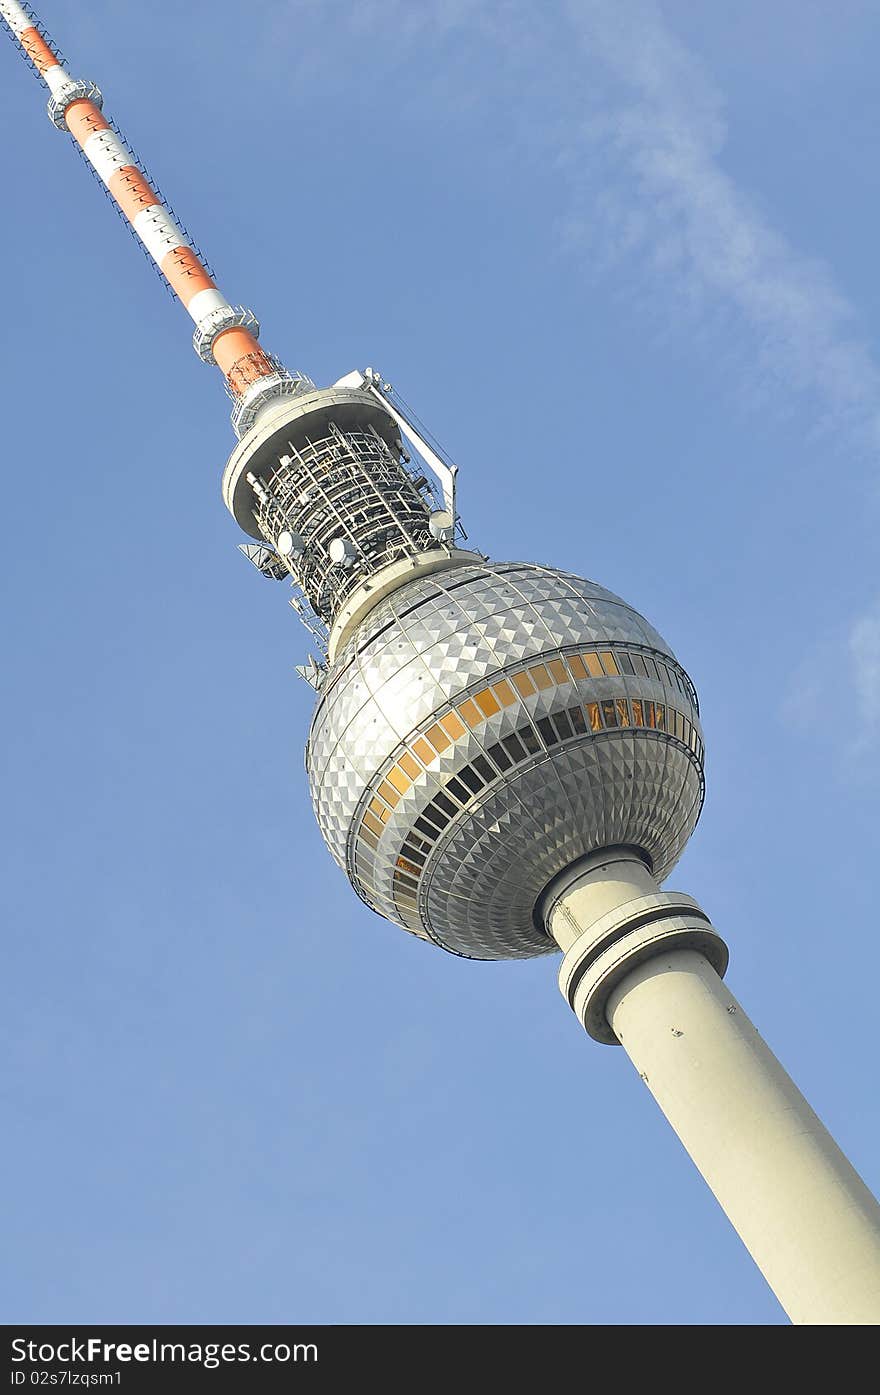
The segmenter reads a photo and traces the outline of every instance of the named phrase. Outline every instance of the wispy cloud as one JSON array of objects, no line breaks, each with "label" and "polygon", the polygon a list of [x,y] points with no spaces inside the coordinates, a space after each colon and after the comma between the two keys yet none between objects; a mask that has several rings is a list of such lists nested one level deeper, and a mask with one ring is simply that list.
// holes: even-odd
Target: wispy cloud
[{"label": "wispy cloud", "polygon": [[[798,412],[807,431],[828,427],[871,455],[880,447],[880,370],[859,330],[859,314],[821,263],[793,245],[725,166],[726,127],[723,95],[700,59],[676,38],[653,0],[563,0],[559,6],[539,7],[523,0],[304,0],[272,8],[271,46],[289,60],[291,34],[297,56],[297,83],[317,81],[325,93],[336,72],[350,82],[360,69],[347,60],[358,50],[372,82],[394,73],[404,90],[412,82],[420,103],[439,103],[449,121],[481,101],[504,110],[507,129],[527,157],[553,162],[560,178],[555,220],[565,246],[586,276],[604,275],[616,265],[619,293],[640,301],[640,311],[668,336],[700,334],[736,371],[736,384],[756,405]],[[347,46],[346,62],[339,63],[339,45]]]},{"label": "wispy cloud", "polygon": [[[874,603],[859,616],[847,619],[819,634],[793,670],[778,709],[783,726],[798,732],[806,740],[815,741],[817,736],[834,748],[838,775],[856,785],[876,779],[876,759],[880,751],[880,595]],[[829,721],[830,714],[845,714],[846,721]]]},{"label": "wispy cloud", "polygon": [[748,374],[753,390],[763,378],[767,399],[783,391],[800,398],[808,422],[845,429],[855,443],[874,452],[880,443],[880,369],[858,330],[858,314],[821,263],[795,248],[760,209],[756,200],[723,167],[727,134],[722,97],[702,63],[675,38],[652,3],[619,5],[602,0],[579,0],[568,9],[583,52],[600,61],[607,77],[600,94],[601,105],[574,132],[565,156],[573,183],[578,183],[579,154],[589,152],[595,165],[582,170],[576,210],[568,218],[569,242],[636,267],[641,285],[685,326],[728,313],[749,333],[759,372]]}]

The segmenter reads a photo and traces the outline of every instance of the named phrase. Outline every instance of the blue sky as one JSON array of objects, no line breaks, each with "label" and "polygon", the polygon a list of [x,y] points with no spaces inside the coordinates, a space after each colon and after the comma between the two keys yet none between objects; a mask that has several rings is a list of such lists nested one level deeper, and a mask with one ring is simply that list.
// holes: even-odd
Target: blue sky
[{"label": "blue sky", "polygon": [[[6,42],[0,45],[4,395],[7,797],[3,817],[3,1259],[0,1306],[6,1321],[780,1324],[782,1313],[622,1052],[588,1042],[557,992],[553,962],[475,965],[432,951],[366,912],[324,851],[309,807],[301,760],[313,694],[293,673],[309,646],[283,594],[248,567],[219,496],[219,473],[233,442],[220,383],[190,350],[188,326],[70,146],[48,123],[39,86]],[[732,947],[728,983],[870,1185],[880,1189],[880,1133],[874,1076],[880,673],[878,297],[876,267],[879,16],[869,3],[666,3],[314,0],[132,5],[46,0],[40,14],[78,74],[98,80],[112,112],[212,261],[224,292],[258,312],[265,345],[321,382],[368,364],[380,367],[461,464],[460,503],[472,542],[496,557],[557,562],[624,594],[670,641],[701,693],[709,769],[704,817],[670,885],[697,896]]]}]

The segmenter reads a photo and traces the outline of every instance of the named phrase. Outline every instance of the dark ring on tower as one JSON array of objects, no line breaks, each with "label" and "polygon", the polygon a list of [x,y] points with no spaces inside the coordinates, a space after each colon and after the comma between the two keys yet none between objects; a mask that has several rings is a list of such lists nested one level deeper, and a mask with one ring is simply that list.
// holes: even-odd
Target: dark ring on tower
[{"label": "dark ring on tower", "polygon": [[[667,910],[658,904],[652,909],[645,908],[637,921],[613,936],[609,945],[594,958],[591,943],[586,950],[588,961],[581,971],[578,943],[565,956],[560,972],[560,986],[575,1014],[591,1038],[602,1044],[620,1044],[608,1021],[607,1008],[612,991],[639,965],[664,953],[688,949],[697,951],[705,957],[721,978],[726,971],[729,958],[727,945],[700,909],[677,912],[671,905]],[[563,989],[563,978],[569,974],[574,978],[576,986]],[[674,895],[670,901],[686,901],[691,899]]]}]

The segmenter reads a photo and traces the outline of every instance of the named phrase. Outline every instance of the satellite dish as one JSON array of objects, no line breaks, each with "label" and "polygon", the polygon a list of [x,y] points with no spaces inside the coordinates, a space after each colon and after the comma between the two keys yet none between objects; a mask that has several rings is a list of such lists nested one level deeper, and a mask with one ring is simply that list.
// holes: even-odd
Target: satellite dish
[{"label": "satellite dish", "polygon": [[276,550],[281,557],[296,559],[302,556],[305,550],[304,540],[299,533],[284,529],[278,536],[276,543]]},{"label": "satellite dish", "polygon": [[435,539],[446,542],[451,541],[454,534],[455,520],[450,510],[434,510],[429,516],[429,531]]},{"label": "satellite dish", "polygon": [[330,558],[333,563],[348,568],[352,567],[358,554],[353,542],[346,538],[336,537],[330,542],[329,549]]}]

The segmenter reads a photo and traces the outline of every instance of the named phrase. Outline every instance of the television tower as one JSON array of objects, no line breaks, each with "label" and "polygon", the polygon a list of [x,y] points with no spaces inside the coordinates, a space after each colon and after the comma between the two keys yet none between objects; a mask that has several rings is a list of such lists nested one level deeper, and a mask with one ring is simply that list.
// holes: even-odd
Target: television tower
[{"label": "television tower", "polygon": [[318,654],[299,670],[318,694],[305,753],[312,799],[323,838],[364,904],[420,939],[465,958],[500,959],[564,952],[558,978],[563,995],[593,1040],[623,1046],[794,1323],[849,1324],[880,1323],[880,1207],[724,985],[728,948],[700,906],[690,896],[660,889],[697,823],[704,797],[703,738],[695,686],[664,640],[640,614],[601,586],[550,566],[491,560],[466,545],[456,506],[456,471],[379,374],[367,368],[322,389],[260,348],[255,315],[229,302],[102,108],[100,89],[71,75],[29,5],[0,0],[1,17],[48,89],[50,120],[68,132],[194,322],[193,346],[227,381],[237,442],[223,473],[223,500],[248,540],[241,549],[266,578],[293,582],[295,607],[315,638]]}]

